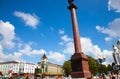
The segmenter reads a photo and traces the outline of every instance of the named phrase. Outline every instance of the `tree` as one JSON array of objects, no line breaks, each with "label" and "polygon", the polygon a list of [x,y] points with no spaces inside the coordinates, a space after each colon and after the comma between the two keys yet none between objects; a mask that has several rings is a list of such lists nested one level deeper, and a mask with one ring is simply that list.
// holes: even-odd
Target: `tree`
[{"label": "tree", "polygon": [[107,69],[106,65],[100,64],[99,63],[98,70],[99,68],[98,72],[101,73],[107,73]]},{"label": "tree", "polygon": [[88,57],[89,68],[91,72],[93,75],[97,73],[98,71],[98,65],[97,61],[93,58],[89,56]]},{"label": "tree", "polygon": [[42,70],[38,68],[36,68],[35,71],[35,76],[40,76],[41,73],[42,75]]},{"label": "tree", "polygon": [[[92,74],[94,75],[98,73],[107,73],[108,69],[109,68],[104,65],[100,63],[96,60],[93,58],[89,56],[88,57],[89,68]],[[111,70],[111,67],[110,68]]]},{"label": "tree", "polygon": [[113,69],[111,65],[109,64],[107,67],[107,71],[112,71]]},{"label": "tree", "polygon": [[71,67],[71,62],[69,61],[65,61],[62,67],[63,71],[64,69],[64,74],[68,77],[72,70]]}]

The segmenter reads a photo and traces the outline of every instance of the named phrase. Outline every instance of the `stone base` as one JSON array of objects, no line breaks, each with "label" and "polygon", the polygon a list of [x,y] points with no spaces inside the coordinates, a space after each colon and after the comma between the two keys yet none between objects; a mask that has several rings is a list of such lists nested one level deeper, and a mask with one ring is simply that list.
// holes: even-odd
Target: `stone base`
[{"label": "stone base", "polygon": [[89,70],[88,59],[86,55],[85,56],[82,52],[80,53],[74,53],[76,54],[72,55],[71,60],[72,71],[71,74],[72,78],[82,78],[91,79],[91,74]]},{"label": "stone base", "polygon": [[91,74],[88,70],[87,72],[73,72],[71,73],[72,79],[91,79]]}]

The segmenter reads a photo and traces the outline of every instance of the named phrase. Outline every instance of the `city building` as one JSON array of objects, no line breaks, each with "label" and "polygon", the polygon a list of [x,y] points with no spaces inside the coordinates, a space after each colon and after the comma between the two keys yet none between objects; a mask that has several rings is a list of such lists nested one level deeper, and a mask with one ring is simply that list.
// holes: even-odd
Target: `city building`
[{"label": "city building", "polygon": [[57,64],[54,64],[50,62],[48,62],[48,59],[45,53],[44,54],[41,59],[41,62],[38,62],[38,69],[39,67],[42,71],[42,73],[44,73],[46,75],[63,75],[63,73],[62,66]]},{"label": "city building", "polygon": [[0,65],[0,70],[4,76],[8,76],[15,75],[13,76],[20,75],[24,75],[25,76],[34,74],[35,68],[38,67],[34,64],[25,62],[11,61],[8,61],[10,62],[1,62]]}]

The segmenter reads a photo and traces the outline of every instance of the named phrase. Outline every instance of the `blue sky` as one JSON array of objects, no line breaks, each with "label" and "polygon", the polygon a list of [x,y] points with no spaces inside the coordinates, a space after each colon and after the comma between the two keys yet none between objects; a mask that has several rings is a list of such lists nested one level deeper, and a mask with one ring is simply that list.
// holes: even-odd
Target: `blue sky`
[{"label": "blue sky", "polygon": [[[73,39],[72,29],[71,16],[70,12],[67,8],[68,4],[67,0],[0,0],[0,53],[0,60],[1,62],[5,61],[16,60],[30,62],[35,63],[35,64],[40,61],[43,54],[45,52],[49,60],[48,61],[53,63],[62,64],[65,60],[69,60],[71,56],[74,52]],[[120,27],[120,0],[74,0],[74,3],[79,7],[76,11],[79,29],[81,40],[82,47],[82,51],[87,55],[89,55],[95,58],[99,55],[105,56],[106,58],[105,64],[111,63],[111,61],[113,61],[112,55],[113,51],[112,49],[112,45],[115,44],[120,37]]]}]

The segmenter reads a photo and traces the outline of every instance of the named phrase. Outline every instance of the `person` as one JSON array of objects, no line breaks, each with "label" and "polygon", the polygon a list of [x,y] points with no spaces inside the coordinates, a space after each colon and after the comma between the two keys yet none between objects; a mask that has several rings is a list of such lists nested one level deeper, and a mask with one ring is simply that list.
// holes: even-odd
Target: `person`
[{"label": "person", "polygon": [[65,79],[66,78],[62,75],[61,79]]},{"label": "person", "polygon": [[111,79],[115,79],[115,75],[114,72],[112,72]]},{"label": "person", "polygon": [[48,75],[47,77],[46,75],[44,79],[49,79]]},{"label": "person", "polygon": [[58,75],[56,79],[61,79],[60,75],[59,77]]},{"label": "person", "polygon": [[26,78],[27,79],[29,79],[28,75]]},{"label": "person", "polygon": [[13,79],[13,77],[8,78],[11,79]]},{"label": "person", "polygon": [[72,79],[70,74],[68,79]]},{"label": "person", "polygon": [[114,75],[113,77],[112,75],[112,79],[115,79]]}]

